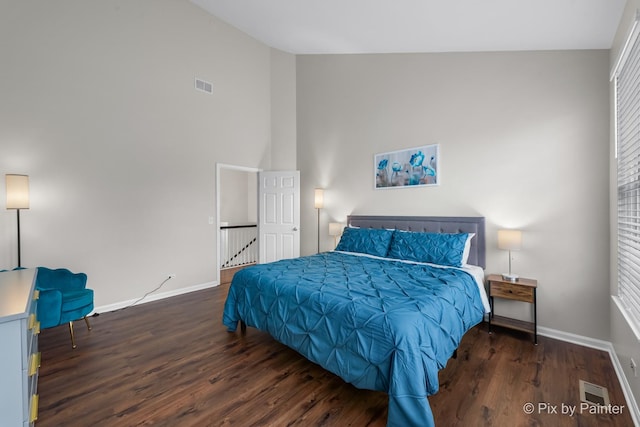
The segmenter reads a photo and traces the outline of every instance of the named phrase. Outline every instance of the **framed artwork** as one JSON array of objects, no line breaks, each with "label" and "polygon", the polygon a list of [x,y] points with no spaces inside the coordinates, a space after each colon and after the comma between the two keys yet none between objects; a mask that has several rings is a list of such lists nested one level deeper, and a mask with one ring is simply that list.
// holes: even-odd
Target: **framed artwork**
[{"label": "framed artwork", "polygon": [[440,170],[439,165],[439,144],[432,144],[398,151],[376,154],[374,157],[375,179],[375,189],[402,188],[421,186],[430,186],[439,185],[440,180],[439,175]]}]

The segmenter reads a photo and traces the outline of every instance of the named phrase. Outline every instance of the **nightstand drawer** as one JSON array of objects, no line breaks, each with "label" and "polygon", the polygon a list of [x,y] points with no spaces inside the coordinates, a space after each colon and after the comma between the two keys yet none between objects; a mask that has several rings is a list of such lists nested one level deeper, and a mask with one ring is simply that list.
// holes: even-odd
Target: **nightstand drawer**
[{"label": "nightstand drawer", "polygon": [[516,283],[512,283],[490,282],[490,296],[516,300],[525,302],[534,303],[534,288],[527,286],[520,285]]}]

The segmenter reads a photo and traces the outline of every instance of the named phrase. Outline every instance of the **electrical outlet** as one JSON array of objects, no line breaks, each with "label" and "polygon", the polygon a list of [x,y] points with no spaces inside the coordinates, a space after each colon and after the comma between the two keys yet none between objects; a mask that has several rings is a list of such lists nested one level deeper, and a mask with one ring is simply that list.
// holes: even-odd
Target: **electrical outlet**
[{"label": "electrical outlet", "polygon": [[632,371],[634,375],[634,377],[636,377],[638,376],[637,371],[637,367],[636,363],[632,357],[630,360],[630,366]]},{"label": "electrical outlet", "polygon": [[168,278],[171,279],[175,278],[177,276],[174,274],[169,274]]}]

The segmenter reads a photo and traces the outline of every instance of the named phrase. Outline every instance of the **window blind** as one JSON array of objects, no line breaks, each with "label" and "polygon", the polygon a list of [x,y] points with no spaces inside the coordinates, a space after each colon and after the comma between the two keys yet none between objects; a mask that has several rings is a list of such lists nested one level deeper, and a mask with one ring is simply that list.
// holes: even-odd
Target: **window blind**
[{"label": "window blind", "polygon": [[636,22],[615,70],[615,100],[617,163],[617,250],[618,294],[636,327],[640,327],[640,45]]}]

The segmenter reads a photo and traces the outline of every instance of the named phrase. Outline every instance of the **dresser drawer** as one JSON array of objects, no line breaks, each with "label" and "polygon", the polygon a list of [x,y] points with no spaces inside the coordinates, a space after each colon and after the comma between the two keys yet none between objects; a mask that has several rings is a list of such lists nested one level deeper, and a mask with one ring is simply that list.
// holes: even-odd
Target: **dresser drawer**
[{"label": "dresser drawer", "polygon": [[490,282],[490,296],[516,300],[533,303],[534,301],[534,288],[528,286],[520,285],[516,283],[509,283],[509,284],[497,282]]}]

